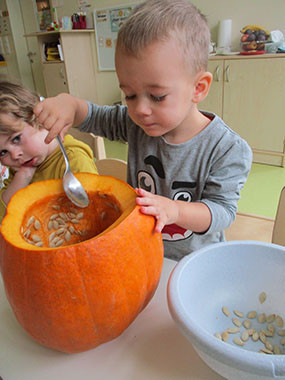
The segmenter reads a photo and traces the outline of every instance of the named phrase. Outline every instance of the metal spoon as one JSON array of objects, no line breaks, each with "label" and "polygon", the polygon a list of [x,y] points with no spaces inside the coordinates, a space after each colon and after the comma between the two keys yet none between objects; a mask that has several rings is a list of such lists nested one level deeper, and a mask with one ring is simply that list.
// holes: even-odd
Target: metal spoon
[{"label": "metal spoon", "polygon": [[72,202],[79,207],[84,208],[88,206],[89,202],[88,196],[83,187],[76,177],[71,172],[68,158],[64,147],[59,136],[56,136],[57,140],[65,160],[66,167],[65,172],[63,178],[63,187],[65,192],[67,196],[71,201]]}]

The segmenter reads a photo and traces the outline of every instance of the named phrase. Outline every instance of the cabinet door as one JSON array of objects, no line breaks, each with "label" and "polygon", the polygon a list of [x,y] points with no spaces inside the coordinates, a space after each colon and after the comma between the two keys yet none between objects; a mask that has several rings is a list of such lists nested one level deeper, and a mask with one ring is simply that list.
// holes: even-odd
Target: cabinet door
[{"label": "cabinet door", "polygon": [[208,71],[212,73],[213,79],[208,95],[203,102],[198,105],[199,109],[202,110],[213,112],[222,117],[223,107],[223,99],[222,101],[223,93],[223,60],[212,60],[214,61],[209,61],[208,66]]},{"label": "cabinet door", "polygon": [[64,92],[69,92],[67,83],[65,70],[64,63],[45,63],[47,64],[43,64],[43,71],[46,89],[47,95],[48,97],[57,95],[58,94]]},{"label": "cabinet door", "polygon": [[284,122],[285,96],[285,81],[281,79],[284,78],[285,66],[285,59],[281,58],[260,58],[256,59],[236,60],[225,60],[224,83],[224,102],[223,117],[226,123],[234,130],[247,140],[247,141],[253,149],[257,149],[275,152],[283,152],[285,131]]}]

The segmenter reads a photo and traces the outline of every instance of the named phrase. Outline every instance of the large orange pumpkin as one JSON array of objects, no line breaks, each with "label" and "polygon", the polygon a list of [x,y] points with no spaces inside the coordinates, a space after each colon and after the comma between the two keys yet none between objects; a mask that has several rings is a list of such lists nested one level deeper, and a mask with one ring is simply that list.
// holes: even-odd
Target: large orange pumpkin
[{"label": "large orange pumpkin", "polygon": [[34,183],[16,193],[9,203],[1,228],[0,266],[7,297],[17,319],[24,329],[37,341],[44,345],[60,351],[71,353],[84,351],[116,338],[124,331],[148,303],[156,290],[160,277],[163,259],[163,247],[161,234],[154,233],[154,217],[142,215],[135,203],[136,192],[124,182],[111,177],[81,173],[76,175],[87,191],[90,201],[88,208],[80,209],[70,203],[64,194],[61,180],[52,180]]}]

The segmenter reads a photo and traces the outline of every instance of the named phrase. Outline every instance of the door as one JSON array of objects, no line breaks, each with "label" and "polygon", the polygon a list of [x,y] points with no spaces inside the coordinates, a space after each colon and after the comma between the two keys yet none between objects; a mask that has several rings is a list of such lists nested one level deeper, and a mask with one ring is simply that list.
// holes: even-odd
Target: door
[{"label": "door", "polygon": [[284,124],[285,84],[284,78],[285,66],[285,59],[281,58],[259,58],[257,59],[225,60],[224,101],[224,109],[223,114],[225,122],[235,131],[248,141],[250,146],[254,149],[276,152],[283,152],[284,146],[285,131]]},{"label": "door", "polygon": [[9,13],[8,20],[10,30],[8,32],[7,37],[10,46],[7,49],[7,65],[9,75],[12,79],[20,79],[24,85],[32,90],[35,90],[34,82],[32,73],[32,69],[27,55],[28,49],[24,35],[25,33],[24,27],[22,19],[21,10],[19,0],[6,0],[6,6]]},{"label": "door", "polygon": [[[25,38],[28,49],[27,53],[29,56],[32,73],[34,79],[35,87],[36,91],[40,94],[45,97],[47,96],[46,92],[41,63],[41,58],[39,50],[38,41],[36,37],[29,37]],[[38,26],[35,14],[34,4],[34,0],[18,0],[20,4],[21,12],[22,17],[24,26],[25,34],[29,34],[34,33],[38,31]]]},{"label": "door", "polygon": [[63,61],[62,63],[44,63],[43,65],[43,69],[45,81],[47,96],[49,97],[56,96],[57,94],[65,92],[65,93],[69,93],[69,91],[67,83],[65,69]]}]

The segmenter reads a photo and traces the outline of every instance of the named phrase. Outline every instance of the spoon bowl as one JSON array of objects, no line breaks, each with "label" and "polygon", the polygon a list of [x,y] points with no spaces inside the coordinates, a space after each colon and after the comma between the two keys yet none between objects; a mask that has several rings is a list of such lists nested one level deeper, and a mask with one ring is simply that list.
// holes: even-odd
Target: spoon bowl
[{"label": "spoon bowl", "polygon": [[65,192],[67,196],[71,201],[73,203],[77,206],[83,208],[87,207],[89,204],[89,200],[88,196],[83,187],[76,177],[73,174],[70,169],[69,161],[64,147],[59,136],[56,136],[57,140],[65,160],[66,168],[63,178],[63,187]]}]

